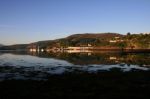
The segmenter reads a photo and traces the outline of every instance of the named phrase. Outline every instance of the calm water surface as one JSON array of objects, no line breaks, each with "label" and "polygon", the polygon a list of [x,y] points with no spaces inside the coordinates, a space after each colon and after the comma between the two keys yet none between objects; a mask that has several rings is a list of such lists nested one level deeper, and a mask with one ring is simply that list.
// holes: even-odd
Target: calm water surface
[{"label": "calm water surface", "polygon": [[67,72],[83,72],[85,71],[90,73],[94,73],[102,71],[108,71],[114,68],[120,69],[121,71],[126,72],[133,70],[149,70],[150,68],[150,53],[126,53],[110,52],[106,52],[86,53],[37,53],[21,52],[17,52],[7,53],[1,52],[0,55],[0,80],[19,79],[25,79],[23,80],[29,79],[33,79],[37,80],[46,79],[47,76],[51,74],[61,74]]}]

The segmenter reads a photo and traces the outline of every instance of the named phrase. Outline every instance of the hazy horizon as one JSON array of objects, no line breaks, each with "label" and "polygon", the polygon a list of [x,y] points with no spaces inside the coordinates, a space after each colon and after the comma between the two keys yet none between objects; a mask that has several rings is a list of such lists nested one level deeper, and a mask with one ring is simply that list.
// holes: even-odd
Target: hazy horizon
[{"label": "hazy horizon", "polygon": [[10,45],[15,44],[27,44],[33,42],[44,40],[51,40],[68,36],[73,34],[80,33],[97,33],[112,32],[116,33],[125,34],[128,32],[135,33],[150,32],[150,26],[149,28],[150,18],[149,20],[150,14],[150,0],[1,0],[0,5],[0,44]]}]

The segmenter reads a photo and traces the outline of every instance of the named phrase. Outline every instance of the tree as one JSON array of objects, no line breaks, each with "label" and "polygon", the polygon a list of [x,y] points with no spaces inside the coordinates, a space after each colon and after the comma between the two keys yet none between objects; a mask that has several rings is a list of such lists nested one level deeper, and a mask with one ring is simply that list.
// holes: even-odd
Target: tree
[{"label": "tree", "polygon": [[127,36],[130,36],[132,34],[129,32],[128,31]]},{"label": "tree", "polygon": [[117,45],[123,50],[127,45],[126,42],[121,42]]}]

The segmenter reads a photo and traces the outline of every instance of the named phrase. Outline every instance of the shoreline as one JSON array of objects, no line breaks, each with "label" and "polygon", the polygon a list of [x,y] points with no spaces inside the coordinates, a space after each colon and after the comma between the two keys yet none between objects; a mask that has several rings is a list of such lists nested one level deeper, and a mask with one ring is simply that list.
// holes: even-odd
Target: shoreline
[{"label": "shoreline", "polygon": [[[50,51],[50,52],[55,52],[56,51],[57,52],[101,52],[101,51],[105,52],[109,51],[110,52],[120,52],[133,53],[131,52],[136,53],[150,53],[150,49],[137,49],[123,48],[125,49],[117,48],[95,48],[91,49],[83,49],[85,50],[77,49],[76,50],[70,49],[65,49],[60,51],[54,50],[54,51]],[[0,52],[30,52],[32,51],[26,50],[0,50]],[[48,50],[43,52],[49,52]],[[34,51],[37,52],[39,51]],[[39,52],[41,52],[40,50]]]}]

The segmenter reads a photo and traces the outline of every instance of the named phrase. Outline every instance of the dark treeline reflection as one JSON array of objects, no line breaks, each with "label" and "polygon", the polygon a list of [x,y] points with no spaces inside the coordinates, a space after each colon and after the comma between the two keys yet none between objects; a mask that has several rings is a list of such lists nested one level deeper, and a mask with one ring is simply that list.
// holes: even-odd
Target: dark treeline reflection
[{"label": "dark treeline reflection", "polygon": [[[82,65],[99,64],[109,65],[122,64],[126,64],[130,65],[130,64],[134,65],[145,66],[150,66],[150,53],[129,53],[113,52],[107,52],[103,51],[105,52],[100,52],[84,53],[74,53],[60,52],[56,53],[50,52],[49,53],[43,52],[37,53],[39,52],[10,52],[8,53],[19,55],[28,55],[35,56],[43,58],[53,58],[57,59],[64,60],[75,65]],[[0,54],[3,54],[4,52],[3,53],[1,52]]]},{"label": "dark treeline reflection", "polygon": [[129,53],[113,52],[100,52],[84,53],[65,53],[67,52],[61,53],[55,53],[51,52],[49,53],[43,52],[39,53],[27,52],[13,52],[13,54],[30,55],[39,57],[44,58],[53,58],[67,61],[75,65],[82,65],[99,64],[109,65],[122,64],[128,64],[130,67],[131,63],[133,65],[146,66],[150,66],[150,53]]}]

